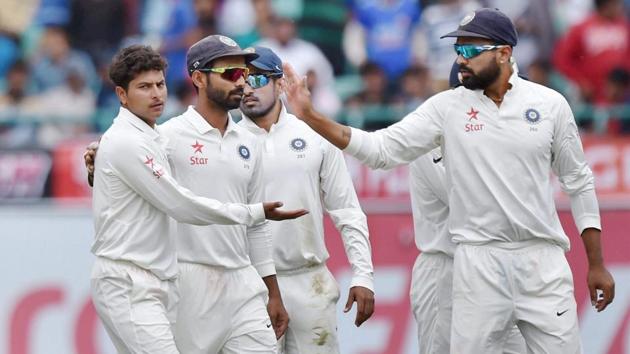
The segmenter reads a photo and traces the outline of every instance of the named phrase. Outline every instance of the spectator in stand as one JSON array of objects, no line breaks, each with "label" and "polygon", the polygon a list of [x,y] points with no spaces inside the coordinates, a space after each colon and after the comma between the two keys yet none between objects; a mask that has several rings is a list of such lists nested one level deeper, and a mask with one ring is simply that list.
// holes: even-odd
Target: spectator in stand
[{"label": "spectator in stand", "polygon": [[431,73],[433,81],[433,88],[436,92],[444,90],[449,87],[448,80],[453,61],[453,41],[445,40],[440,39],[440,36],[457,26],[465,15],[481,7],[477,1],[465,0],[440,0],[435,3],[426,7],[422,14],[420,22],[420,30],[423,36],[424,48],[423,60]]},{"label": "spectator in stand", "polygon": [[29,69],[27,63],[22,60],[17,60],[12,65],[7,72],[4,92],[0,93],[0,112],[13,111],[17,110],[27,96],[28,95]]},{"label": "spectator in stand", "polygon": [[[0,124],[0,148],[15,148],[26,145],[34,140],[35,126],[26,122],[22,122],[20,118],[23,110],[28,104],[29,90],[28,86],[30,73],[27,63],[22,60],[16,60],[7,72],[4,92],[0,92]],[[8,122],[4,120],[8,118]]]},{"label": "spectator in stand", "polygon": [[297,37],[297,30],[295,22],[289,18],[277,15],[272,18],[271,37],[264,38],[256,45],[267,47],[273,51],[285,62],[290,63],[298,74],[304,76],[311,71],[315,78],[316,84],[311,92],[314,104],[321,109],[327,111],[330,116],[335,116],[341,107],[341,103],[339,98],[334,89],[334,79],[332,66],[319,48],[313,44]]},{"label": "spectator in stand", "polygon": [[201,35],[205,37],[205,36],[217,33],[217,21],[216,14],[218,10],[218,6],[219,4],[217,0],[194,0],[193,3],[194,9],[197,17],[198,23],[198,27],[201,32]]},{"label": "spectator in stand", "polygon": [[77,70],[81,72],[84,78],[86,85],[94,92],[98,91],[100,84],[98,80],[96,71],[91,59],[86,53],[71,48],[68,39],[66,31],[60,27],[51,26],[45,29],[40,41],[38,51],[31,60],[31,70],[36,87],[39,92],[43,92],[66,83],[71,70]]},{"label": "spectator in stand", "polygon": [[410,112],[414,110],[428,98],[434,94],[432,88],[430,71],[425,66],[419,65],[411,65],[402,75],[400,81],[400,88],[399,93],[396,97],[396,104],[402,105],[405,112]]},{"label": "spectator in stand", "polygon": [[[398,0],[376,1],[346,0],[355,22],[348,23],[352,28],[360,32],[353,37],[345,36],[344,41],[344,50],[351,61],[358,65],[366,61],[374,62],[381,66],[390,80],[394,80],[399,76],[410,66],[414,59],[411,46],[413,34],[420,17],[421,6],[418,0]],[[452,48],[450,48],[450,56],[449,63],[452,63]],[[359,27],[352,25],[358,23]]]},{"label": "spectator in stand", "polygon": [[371,62],[367,62],[358,69],[362,80],[362,90],[358,93],[347,100],[347,104],[352,105],[384,105],[390,103],[390,98],[387,91],[388,81],[386,74],[382,67],[375,63]]},{"label": "spectator in stand", "polygon": [[[609,134],[628,133],[630,132],[630,105],[630,73],[625,68],[615,68],[608,74],[605,87],[607,105],[612,109],[608,120],[607,131]],[[621,109],[623,105],[625,105],[625,109]]]},{"label": "spectator in stand", "polygon": [[361,91],[347,99],[343,119],[350,125],[363,128],[367,130],[376,130],[390,125],[396,118],[397,114],[390,109],[388,105],[392,102],[390,94],[388,90],[388,79],[384,70],[378,64],[370,62],[365,62],[359,69],[362,82],[362,87]]},{"label": "spectator in stand", "polygon": [[557,45],[554,60],[556,68],[563,74],[579,86],[582,99],[595,104],[607,104],[607,99],[605,89],[605,80],[613,68],[620,67],[626,69],[630,68],[630,23],[625,16],[622,0],[595,0],[596,11],[582,22],[572,27],[566,35]]},{"label": "spectator in stand", "polygon": [[89,54],[94,62],[102,55],[106,55],[110,58],[114,55],[125,36],[134,33],[137,28],[131,12],[129,8],[134,2],[123,0],[70,0],[70,20],[68,26],[68,33],[73,48],[82,50]]}]

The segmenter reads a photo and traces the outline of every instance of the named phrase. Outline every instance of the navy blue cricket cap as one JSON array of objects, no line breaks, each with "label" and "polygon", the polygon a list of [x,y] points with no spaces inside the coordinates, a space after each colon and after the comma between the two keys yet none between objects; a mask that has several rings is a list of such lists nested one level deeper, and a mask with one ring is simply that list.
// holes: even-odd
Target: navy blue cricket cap
[{"label": "navy blue cricket cap", "polygon": [[258,57],[250,62],[249,64],[261,70],[266,72],[270,72],[275,75],[279,76],[283,76],[282,60],[269,48],[260,46],[256,46],[245,49],[250,50],[258,55]]},{"label": "navy blue cricket cap", "polygon": [[489,8],[482,8],[466,15],[461,21],[457,30],[442,36],[439,38],[452,37],[472,37],[483,38],[492,40],[496,43],[505,45],[516,46],[518,41],[518,37],[516,29],[509,17],[497,9]]},{"label": "navy blue cricket cap", "polygon": [[232,39],[226,36],[220,35],[210,35],[193,44],[189,49],[186,56],[187,69],[190,76],[195,70],[204,68],[212,61],[219,58],[233,56],[244,56],[247,63],[248,62],[258,57],[258,54],[248,50],[244,50]]}]

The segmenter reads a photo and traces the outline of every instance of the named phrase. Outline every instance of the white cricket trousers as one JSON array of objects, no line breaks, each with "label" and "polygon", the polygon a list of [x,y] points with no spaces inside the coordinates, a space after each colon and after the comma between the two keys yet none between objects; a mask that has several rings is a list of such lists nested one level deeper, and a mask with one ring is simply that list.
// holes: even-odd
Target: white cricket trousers
[{"label": "white cricket trousers", "polygon": [[238,269],[228,269],[199,264],[180,262],[179,267],[180,272],[179,283],[180,300],[177,315],[177,322],[174,330],[176,342],[182,354],[233,354],[254,353],[275,354],[277,350],[277,342],[267,310],[268,290],[258,273],[252,265]]},{"label": "white cricket trousers", "polygon": [[287,272],[279,272],[277,277],[284,304],[290,319],[287,331],[280,340],[278,353],[289,354],[339,354],[339,349],[337,331],[336,304],[340,296],[338,284],[326,266],[324,264],[314,267],[302,268]]},{"label": "white cricket trousers", "polygon": [[491,354],[500,353],[512,327],[516,324],[524,337],[529,354],[579,354],[581,350],[572,275],[563,250],[560,246],[541,240],[518,242],[495,242],[478,246],[463,244],[458,245],[454,259],[453,282],[453,311],[451,354]]},{"label": "white cricket trousers", "polygon": [[175,321],[178,296],[176,280],[161,280],[151,272],[126,261],[116,261],[101,257],[97,257],[92,270],[91,279],[92,299],[97,313],[102,321],[107,332],[119,354],[178,354],[179,352],[175,344],[172,329]]},{"label": "white cricket trousers", "polygon": [[[412,310],[418,326],[419,354],[450,354],[450,347],[452,304],[452,288],[453,258],[442,252],[434,253],[421,253],[417,258],[412,271],[412,279],[410,297]],[[525,343],[517,327],[513,326],[503,350],[503,354],[526,354]]]}]

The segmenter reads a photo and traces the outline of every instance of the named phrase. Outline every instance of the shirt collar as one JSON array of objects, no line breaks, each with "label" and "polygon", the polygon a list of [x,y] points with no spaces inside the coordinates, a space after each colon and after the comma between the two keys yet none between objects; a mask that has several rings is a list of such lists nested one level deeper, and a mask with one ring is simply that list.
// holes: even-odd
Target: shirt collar
[{"label": "shirt collar", "polygon": [[[202,135],[208,133],[214,129],[218,129],[209,124],[199,113],[191,104],[183,115],[186,120]],[[228,120],[227,127],[225,131],[225,135],[226,135],[232,132],[236,132],[236,125],[233,120],[231,115],[228,111]]]},{"label": "shirt collar", "polygon": [[148,135],[151,138],[155,140],[161,136],[156,129],[154,129],[141,119],[137,116],[127,109],[121,106],[118,114],[118,118],[129,123],[139,130],[143,133]]}]

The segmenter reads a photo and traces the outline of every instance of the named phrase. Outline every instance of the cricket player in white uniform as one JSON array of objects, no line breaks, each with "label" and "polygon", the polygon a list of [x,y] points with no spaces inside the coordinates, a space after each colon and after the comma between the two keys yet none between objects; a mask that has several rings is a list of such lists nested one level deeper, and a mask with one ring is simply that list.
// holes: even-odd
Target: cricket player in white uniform
[{"label": "cricket player in white uniform", "polygon": [[245,116],[238,124],[257,135],[262,145],[266,195],[283,199],[288,207],[300,205],[308,209],[310,213],[296,222],[272,222],[274,259],[278,275],[278,281],[290,320],[287,331],[280,342],[279,353],[292,354],[330,354],[339,353],[335,307],[339,297],[339,289],[337,283],[326,266],[326,261],[329,257],[324,240],[323,210],[329,214],[341,235],[353,274],[345,309],[346,313],[357,302],[356,326],[360,325],[372,315],[374,306],[373,281],[373,271],[366,216],[362,211],[341,151],[317,134],[305,124],[287,112],[279,98],[281,92],[282,62],[276,54],[266,47],[254,47],[254,52],[260,56],[249,63],[250,75],[240,107]]},{"label": "cricket player in white uniform", "polygon": [[[517,34],[511,20],[499,10],[484,8],[467,15],[461,22],[458,30],[446,36],[458,38],[455,45],[463,86],[436,94],[399,122],[386,129],[371,133],[343,126],[321,115],[313,109],[305,82],[285,63],[288,100],[296,115],[334,144],[373,168],[388,168],[412,161],[440,145],[444,155],[449,211],[448,228],[454,242],[458,243],[454,258],[453,281],[453,317],[451,335],[451,354],[500,353],[513,325],[519,326],[529,353],[579,353],[581,349],[572,275],[564,254],[569,248],[569,241],[560,224],[554,204],[550,176],[552,171],[557,175],[564,190],[570,197],[573,216],[586,250],[589,264],[588,284],[592,302],[597,311],[602,311],[614,299],[614,280],[604,265],[600,243],[601,226],[592,173],[585,161],[577,127],[568,103],[558,92],[520,78],[511,68],[512,47],[517,44]],[[603,297],[596,296],[599,289]]]},{"label": "cricket player in white uniform", "polygon": [[[116,86],[116,91],[122,107],[112,126],[103,135],[100,146],[100,156],[95,165],[94,176],[93,208],[96,234],[92,249],[96,259],[91,275],[92,297],[96,310],[119,353],[179,353],[174,341],[171,327],[175,319],[175,307],[178,298],[176,279],[178,271],[175,247],[175,229],[171,217],[181,222],[201,225],[216,224],[240,224],[253,225],[263,223],[267,212],[270,216],[279,203],[263,205],[223,204],[215,200],[197,196],[181,186],[173,179],[164,149],[167,140],[155,127],[155,122],[162,112],[167,93],[163,72],[167,64],[158,53],[146,46],[131,46],[120,51],[113,61],[109,75]],[[207,239],[215,235],[199,235]]]},{"label": "cricket player in white uniform", "polygon": [[[276,353],[277,347],[275,328],[280,336],[286,328],[288,317],[282,303],[272,256],[272,242],[270,225],[266,222],[251,227],[210,225],[204,227],[179,223],[177,248],[180,265],[180,304],[175,332],[176,341],[181,352],[192,354],[220,353],[224,354],[249,353]],[[265,188],[263,177],[262,152],[257,137],[233,121],[227,111],[239,107],[246,84],[247,72],[246,62],[258,55],[244,51],[230,38],[213,34],[192,45],[187,54],[188,71],[198,93],[197,103],[180,116],[171,119],[160,127],[169,140],[167,152],[178,182],[201,195],[234,202],[251,202],[263,199]]]},{"label": "cricket player in white uniform", "polygon": [[[448,354],[450,350],[450,340],[452,309],[452,286],[453,260],[456,244],[452,241],[448,233],[447,222],[449,211],[444,167],[440,150],[436,149],[410,163],[409,178],[416,245],[421,252],[413,266],[410,296],[412,310],[418,326],[419,354]],[[525,343],[518,327],[514,324],[503,349],[503,354],[526,354]]]}]

